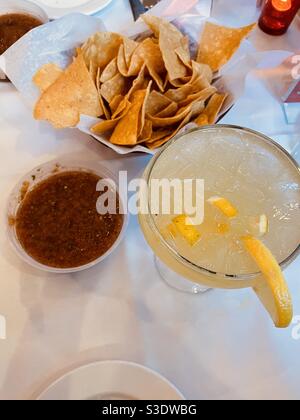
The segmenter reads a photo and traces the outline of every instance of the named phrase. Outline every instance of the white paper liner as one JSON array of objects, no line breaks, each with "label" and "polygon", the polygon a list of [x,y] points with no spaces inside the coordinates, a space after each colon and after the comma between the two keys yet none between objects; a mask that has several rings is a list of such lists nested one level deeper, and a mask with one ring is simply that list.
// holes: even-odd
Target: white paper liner
[{"label": "white paper liner", "polygon": [[[105,30],[105,24],[98,18],[74,13],[35,29],[24,36],[0,57],[0,66],[19,91],[27,103],[33,108],[40,93],[32,82],[33,76],[42,65],[49,63],[54,63],[63,68],[67,67],[75,53],[75,48],[79,47],[95,32]],[[158,16],[162,16],[173,22],[189,36],[192,42],[196,45],[200,38],[200,35],[205,23],[208,19],[208,9],[207,2],[203,3],[199,0],[162,0],[158,5],[151,9],[150,13]],[[244,41],[239,50],[232,59],[222,70],[216,83],[218,90],[231,93],[221,111],[220,116],[227,112],[242,94],[244,90],[245,79],[248,73],[258,65],[259,56],[249,41]],[[101,120],[82,115],[78,128],[82,131],[91,135],[96,139],[118,153],[123,155],[136,152],[141,152],[151,154],[156,153],[141,145],[133,147],[127,147],[112,145],[106,137],[93,135],[90,130],[91,126]],[[139,20],[130,27],[119,31],[124,35],[134,37],[149,29]]]}]

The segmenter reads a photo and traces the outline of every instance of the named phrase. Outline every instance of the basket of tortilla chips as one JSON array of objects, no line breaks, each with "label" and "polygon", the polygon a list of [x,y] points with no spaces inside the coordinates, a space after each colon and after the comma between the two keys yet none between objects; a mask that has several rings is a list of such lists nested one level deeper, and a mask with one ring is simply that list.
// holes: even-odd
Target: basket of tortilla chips
[{"label": "basket of tortilla chips", "polygon": [[147,13],[141,17],[148,28],[135,37],[128,37],[123,34],[100,31],[94,33],[82,43],[75,45],[69,57],[69,64],[63,67],[49,57],[47,63],[39,67],[33,74],[32,81],[39,91],[33,113],[37,120],[46,121],[56,128],[82,127],[98,139],[116,150],[146,150],[153,151],[165,144],[189,123],[203,125],[214,124],[225,109],[225,100],[232,102],[231,93],[224,86],[214,83],[221,68],[232,59],[243,41],[253,29],[255,25],[251,25],[241,28],[227,28],[211,22],[205,22],[195,46],[195,41],[185,34],[185,28],[173,21]]}]

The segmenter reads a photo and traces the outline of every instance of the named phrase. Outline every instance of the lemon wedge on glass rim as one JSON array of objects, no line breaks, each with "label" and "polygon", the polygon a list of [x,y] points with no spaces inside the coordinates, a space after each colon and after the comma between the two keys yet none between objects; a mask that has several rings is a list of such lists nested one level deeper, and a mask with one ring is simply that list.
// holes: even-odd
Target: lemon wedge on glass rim
[{"label": "lemon wedge on glass rim", "polygon": [[291,297],[288,286],[278,263],[268,248],[259,240],[252,236],[246,236],[242,238],[245,247],[262,272],[261,276],[255,280],[255,284],[253,288],[255,292],[269,313],[277,328],[286,328],[290,325],[293,318],[293,306]]},{"label": "lemon wedge on glass rim", "polygon": [[[277,328],[286,328],[291,324],[293,317],[293,308],[292,299],[285,279],[280,266],[271,252],[261,241],[250,235],[242,238],[245,247],[248,252],[259,268],[262,274],[255,281],[253,289],[264,306],[269,313],[274,323]],[[208,202],[220,210],[223,214],[229,218],[233,218],[238,215],[238,211],[227,198],[215,196],[209,199]],[[269,226],[267,215],[261,215],[258,221],[259,235],[262,236],[267,233]]]},{"label": "lemon wedge on glass rim", "polygon": [[[279,264],[269,249],[265,246],[263,242],[252,235],[240,237],[246,249],[262,273],[254,280],[253,290],[256,294],[270,315],[274,323],[277,328],[286,328],[291,324],[293,317],[293,307],[292,300],[289,289]],[[196,245],[201,238],[201,234],[192,223],[190,223],[189,217],[184,214],[173,219],[171,224],[166,229],[168,234],[175,238],[179,235],[187,241],[192,246]],[[238,215],[238,211],[228,199],[222,197],[214,196],[207,201],[229,218],[233,218]],[[258,235],[262,236],[268,232],[269,226],[267,215],[262,215],[255,220],[255,227],[258,228]],[[221,234],[230,229],[229,225],[221,224],[219,233]],[[226,225],[225,231],[223,231]]]}]

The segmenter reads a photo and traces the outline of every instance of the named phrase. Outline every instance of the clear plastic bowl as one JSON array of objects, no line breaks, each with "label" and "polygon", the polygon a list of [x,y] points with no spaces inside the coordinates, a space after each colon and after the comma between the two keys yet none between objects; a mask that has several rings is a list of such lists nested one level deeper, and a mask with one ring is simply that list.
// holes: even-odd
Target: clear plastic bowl
[{"label": "clear plastic bowl", "polygon": [[[26,0],[0,0],[0,16],[11,13],[18,13],[30,15],[38,19],[43,23],[49,22],[49,18],[45,11],[41,7],[36,4]],[[5,75],[0,68],[0,80],[8,81]]]},{"label": "clear plastic bowl", "polygon": [[47,23],[49,20],[48,16],[42,8],[36,4],[26,0],[0,0],[0,15],[11,13],[21,13],[30,15],[35,17],[39,19],[43,23]]},{"label": "clear plastic bowl", "polygon": [[56,172],[60,173],[77,170],[91,172],[103,178],[113,180],[118,189],[118,178],[103,165],[101,163],[92,161],[75,161],[69,158],[61,158],[43,164],[35,168],[24,176],[15,187],[9,197],[7,208],[7,227],[8,239],[14,250],[21,259],[33,267],[51,273],[65,274],[79,272],[93,267],[107,258],[113,253],[124,238],[129,219],[128,213],[125,208],[124,200],[120,194],[120,208],[123,214],[123,225],[119,236],[114,244],[107,252],[97,259],[85,265],[72,268],[61,269],[47,266],[38,262],[29,255],[24,249],[20,243],[16,233],[16,227],[9,222],[16,217],[20,204],[20,194],[25,183],[29,183],[28,191],[30,191],[38,184],[51,176]]}]

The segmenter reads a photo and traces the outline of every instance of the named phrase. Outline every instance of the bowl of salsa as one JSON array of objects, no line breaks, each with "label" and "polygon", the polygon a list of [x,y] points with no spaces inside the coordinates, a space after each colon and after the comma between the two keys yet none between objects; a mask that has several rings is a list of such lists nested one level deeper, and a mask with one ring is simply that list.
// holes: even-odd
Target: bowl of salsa
[{"label": "bowl of salsa", "polygon": [[[27,0],[0,0],[0,56],[11,46],[27,33],[31,30],[49,21],[48,16],[41,7]],[[0,79],[6,78],[5,77],[0,70]]]},{"label": "bowl of salsa", "polygon": [[[9,240],[17,254],[26,262],[34,267],[48,272],[65,274],[84,270],[92,267],[104,260],[116,249],[124,237],[128,221],[124,201],[119,194],[116,176],[109,171],[105,166],[96,162],[74,162],[65,158],[46,163],[32,170],[20,180],[10,195],[7,210],[7,227]],[[99,211],[99,199],[105,202],[103,194],[107,194],[115,199],[115,205],[113,210],[107,212]],[[105,184],[99,187],[100,180],[105,180]]]}]

